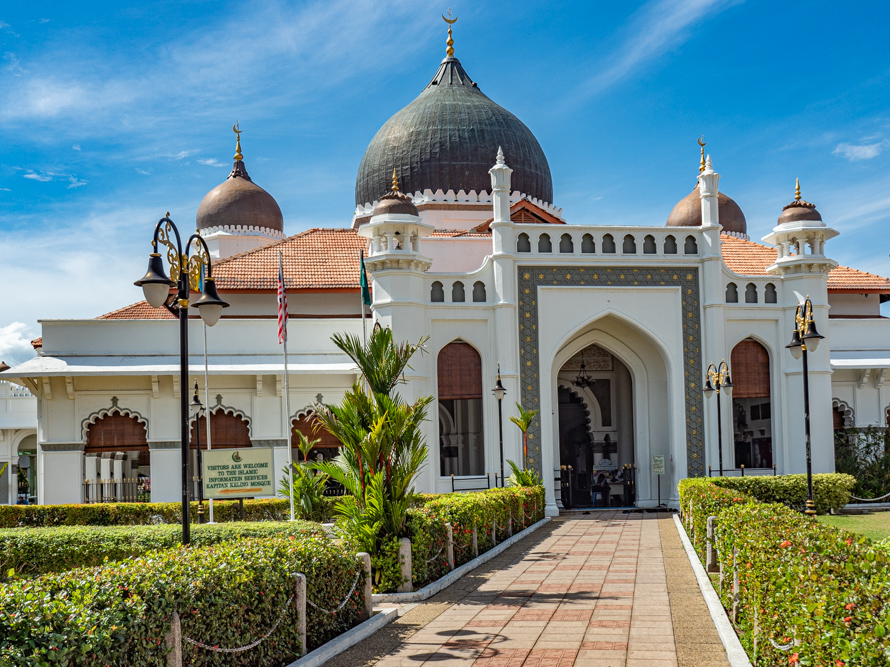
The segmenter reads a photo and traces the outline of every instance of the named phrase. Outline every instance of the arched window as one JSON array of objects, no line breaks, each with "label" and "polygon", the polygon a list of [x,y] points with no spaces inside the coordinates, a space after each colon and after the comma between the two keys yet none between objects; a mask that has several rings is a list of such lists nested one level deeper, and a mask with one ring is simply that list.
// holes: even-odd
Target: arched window
[{"label": "arched window", "polygon": [[118,412],[112,412],[93,423],[87,429],[84,453],[84,503],[148,501],[150,492],[139,480],[150,477],[150,453],[147,441],[146,427],[134,416],[127,416]]},{"label": "arched window", "polygon": [[526,233],[520,233],[517,239],[517,252],[523,253],[527,253],[531,252],[530,240]]},{"label": "arched window", "polygon": [[745,303],[756,303],[758,302],[756,285],[752,283],[748,283],[746,287],[745,294]]},{"label": "arched window", "polygon": [[684,248],[684,253],[688,255],[691,254],[698,254],[697,240],[691,235],[686,237]]},{"label": "arched window", "polygon": [[464,285],[461,281],[456,281],[452,287],[452,302],[458,303],[461,302],[465,302],[465,290]]},{"label": "arched window", "polygon": [[677,254],[678,248],[676,240],[673,235],[669,235],[665,237],[664,248],[664,254]]},{"label": "arched window", "polygon": [[629,234],[624,237],[623,246],[622,250],[623,254],[636,254],[637,250],[635,238]]},{"label": "arched window", "polygon": [[656,254],[657,253],[655,238],[651,235],[646,235],[644,239],[643,250],[643,254]]},{"label": "arched window", "polygon": [[135,416],[126,416],[117,412],[102,417],[88,427],[87,432],[86,444],[84,454],[94,454],[112,452],[139,451],[148,451],[146,428]]},{"label": "arched window", "polygon": [[774,304],[777,303],[777,293],[775,285],[771,283],[768,283],[765,288],[765,303],[770,303]]},{"label": "arched window", "polygon": [[572,238],[570,234],[564,234],[561,236],[559,248],[560,253],[574,253],[574,246]]},{"label": "arched window", "polygon": [[602,252],[612,254],[616,252],[616,245],[613,238],[611,234],[607,234],[603,236],[602,247]]},{"label": "arched window", "polygon": [[729,282],[726,287],[726,303],[738,303],[738,290],[736,284],[732,282]]},{"label": "arched window", "polygon": [[298,431],[310,440],[319,440],[310,452],[309,459],[316,459],[319,453],[325,459],[330,459],[336,456],[341,445],[335,437],[323,428],[315,429],[314,412],[310,412],[297,419],[291,419],[291,446],[293,450],[293,461],[302,461],[302,455],[297,447],[299,441],[297,435]]},{"label": "arched window", "polygon": [[[238,448],[252,447],[248,423],[245,419],[238,415],[224,412],[220,410],[212,414],[210,422],[211,434],[211,445],[213,449]],[[206,437],[206,417],[202,416],[198,421],[201,435],[201,446],[202,450],[207,448]],[[192,421],[190,434],[192,450],[196,447],[195,421]]]},{"label": "arched window", "polygon": [[485,471],[481,357],[473,347],[463,341],[456,341],[447,345],[439,352],[437,363],[440,475],[482,475]]},{"label": "arched window", "polygon": [[731,375],[734,386],[731,397],[733,406],[734,459],[736,469],[743,465],[747,468],[771,468],[773,464],[770,361],[768,351],[758,342],[750,338],[742,341],[732,349],[730,364]]},{"label": "arched window", "polygon": [[551,240],[549,235],[545,233],[539,237],[538,246],[538,253],[548,253],[552,252],[552,245]]},{"label": "arched window", "polygon": [[484,283],[480,281],[474,282],[473,291],[473,302],[486,302],[486,289]]},{"label": "arched window", "polygon": [[444,289],[442,283],[438,281],[434,281],[431,286],[431,302],[444,302],[445,300]]},{"label": "arched window", "polygon": [[595,244],[592,235],[588,234],[584,234],[582,238],[581,252],[589,254],[595,252]]}]

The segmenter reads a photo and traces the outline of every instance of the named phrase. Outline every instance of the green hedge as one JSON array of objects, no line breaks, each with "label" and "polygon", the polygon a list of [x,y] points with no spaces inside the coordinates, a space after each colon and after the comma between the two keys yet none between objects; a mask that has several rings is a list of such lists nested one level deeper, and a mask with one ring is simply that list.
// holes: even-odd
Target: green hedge
[{"label": "green hedge", "polygon": [[[295,606],[285,606],[295,589],[293,574],[301,571],[307,576],[308,599],[325,608],[334,609],[345,599],[362,567],[357,557],[348,556],[325,537],[249,539],[217,546],[163,550],[115,565],[74,570],[0,585],[0,664],[12,666],[76,665],[103,667],[113,665],[165,667],[167,650],[164,642],[174,610],[180,614],[183,635],[215,647],[234,648],[251,643],[270,631],[278,620],[282,620],[270,637],[254,648],[240,653],[217,653],[183,643],[184,663],[191,665],[261,666],[286,664],[300,655]],[[343,609],[332,615],[309,608],[307,614],[308,646],[310,650],[354,626],[363,607],[363,587],[359,584]]]},{"label": "green hedge", "polygon": [[[765,476],[727,477],[709,478],[711,482],[719,486],[747,493],[762,502],[784,504],[793,509],[804,511],[807,493],[806,475]],[[835,473],[813,475],[814,499],[817,513],[823,514],[832,509],[839,510],[849,502],[851,493],[856,483],[856,479],[850,475]]]},{"label": "green hedge", "polygon": [[[95,526],[171,524],[181,524],[181,503],[112,503],[45,505],[0,505],[0,528],[65,526]],[[281,521],[289,519],[289,501],[285,499],[244,500],[244,521]],[[214,521],[219,522],[237,521],[239,517],[238,501],[214,501]],[[321,522],[333,521],[335,497],[326,497],[318,513],[304,519]],[[198,523],[198,503],[191,503],[191,522]],[[205,521],[209,516],[208,504],[205,503]]]},{"label": "green hedge", "polygon": [[[740,592],[735,628],[752,661],[764,665],[795,664],[805,665],[883,667],[890,663],[890,573],[887,553],[868,539],[816,523],[810,518],[780,503],[761,503],[737,491],[717,486],[704,479],[683,480],[679,487],[683,521],[701,558],[705,552],[705,525],[708,516],[717,516],[715,542],[722,573],[717,587],[726,610],[733,609],[733,552],[738,565]],[[788,652],[776,649],[770,640],[781,645],[797,642]]]},{"label": "green hedge", "polygon": [[[102,565],[107,561],[116,561],[179,545],[181,541],[181,526],[159,525],[155,526],[99,527],[65,526],[51,528],[28,528],[0,529],[0,581],[5,580],[12,572],[18,576],[33,576],[81,567]],[[323,535],[325,531],[317,524],[301,521],[288,522],[239,523],[193,526],[190,539],[194,546],[203,546],[245,538],[290,535]]]}]

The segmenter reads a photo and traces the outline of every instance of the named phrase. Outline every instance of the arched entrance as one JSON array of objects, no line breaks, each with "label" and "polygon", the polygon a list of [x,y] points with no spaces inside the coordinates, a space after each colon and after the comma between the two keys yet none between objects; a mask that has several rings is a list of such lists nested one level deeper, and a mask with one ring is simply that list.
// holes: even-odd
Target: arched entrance
[{"label": "arched entrance", "polygon": [[563,364],[557,375],[559,435],[559,462],[561,474],[562,503],[566,507],[588,507],[593,505],[593,492],[599,492],[596,505],[630,505],[634,501],[633,478],[634,451],[632,378],[629,371],[621,360],[599,345],[591,344],[577,352]]},{"label": "arched entrance", "polygon": [[105,502],[145,502],[149,500],[151,486],[150,457],[145,424],[134,414],[126,414],[116,408],[87,425],[84,450],[84,501],[88,503]]}]

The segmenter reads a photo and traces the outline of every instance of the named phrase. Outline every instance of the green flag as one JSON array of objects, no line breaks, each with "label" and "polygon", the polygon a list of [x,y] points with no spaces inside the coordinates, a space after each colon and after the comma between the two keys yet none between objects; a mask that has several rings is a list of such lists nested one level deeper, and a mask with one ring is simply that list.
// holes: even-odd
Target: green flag
[{"label": "green flag", "polygon": [[360,283],[362,295],[362,300],[363,304],[370,307],[372,304],[370,290],[365,268],[363,250],[360,255]]}]

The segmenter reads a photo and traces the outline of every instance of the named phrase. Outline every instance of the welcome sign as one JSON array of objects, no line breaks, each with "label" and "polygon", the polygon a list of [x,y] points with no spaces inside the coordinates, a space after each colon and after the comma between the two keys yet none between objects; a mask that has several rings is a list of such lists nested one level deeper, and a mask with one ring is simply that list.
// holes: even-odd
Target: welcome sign
[{"label": "welcome sign", "polygon": [[274,495],[274,466],[272,448],[252,448],[248,449],[219,449],[202,452],[204,497],[208,499],[232,499],[259,496]]}]

